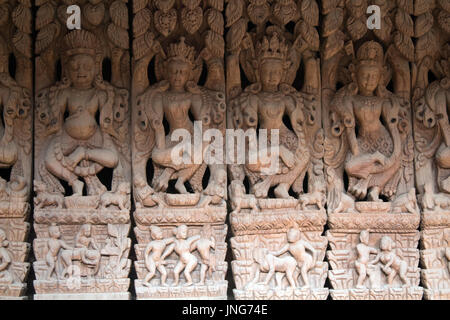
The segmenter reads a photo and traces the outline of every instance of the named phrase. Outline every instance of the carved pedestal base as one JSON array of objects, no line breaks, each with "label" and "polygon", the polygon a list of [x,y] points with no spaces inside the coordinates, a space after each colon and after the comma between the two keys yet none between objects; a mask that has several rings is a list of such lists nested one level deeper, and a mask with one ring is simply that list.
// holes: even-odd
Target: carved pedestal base
[{"label": "carved pedestal base", "polygon": [[[236,299],[252,299],[265,300],[269,299],[318,300],[325,300],[328,295],[328,289],[324,288],[328,269],[328,265],[324,260],[327,244],[326,238],[322,236],[324,226],[326,222],[326,214],[322,211],[302,211],[291,208],[275,208],[271,209],[264,209],[260,212],[253,213],[247,210],[231,214],[231,223],[234,237],[230,239],[233,253],[232,269],[236,287],[233,291]],[[305,268],[309,285],[307,286],[301,274],[301,268]],[[314,248],[314,255],[309,249]],[[268,203],[273,200],[263,200]]]},{"label": "carved pedestal base", "polygon": [[[224,203],[219,206],[197,207],[189,206],[142,208],[137,208],[134,215],[136,223],[135,232],[138,244],[134,246],[137,258],[135,265],[138,279],[135,280],[135,284],[137,299],[213,299],[217,300],[227,299],[227,291],[228,283],[225,279],[228,266],[225,260],[227,245],[225,241],[227,230],[225,220],[227,211]],[[187,269],[191,269],[192,284],[188,284],[186,276]],[[155,274],[147,281],[150,271],[152,265],[155,266]],[[175,284],[175,271],[178,267],[179,273],[179,283]],[[167,276],[166,283],[162,283],[161,272],[166,272]],[[201,273],[206,270],[204,283],[201,283]],[[159,258],[169,249],[170,253],[163,259]]]},{"label": "carved pedestal base", "polygon": [[329,293],[334,300],[421,300],[423,293],[423,288],[419,286],[420,281],[419,256],[418,243],[420,235],[418,229],[420,218],[419,214],[405,213],[400,214],[376,212],[372,211],[364,213],[344,213],[330,214],[328,221],[330,228],[326,233],[331,250],[327,251],[327,258],[331,268],[328,275],[332,288]]},{"label": "carved pedestal base", "polygon": [[422,222],[421,227],[422,231],[421,238],[421,269],[422,282],[424,286],[424,298],[430,300],[450,300],[450,211],[443,211],[441,212],[424,212],[422,215]]},{"label": "carved pedestal base", "polygon": [[0,260],[4,266],[0,271],[0,300],[7,299],[22,300],[27,299],[26,295],[27,286],[25,281],[29,271],[30,264],[26,262],[30,248],[30,244],[25,242],[28,236],[30,225],[26,222],[29,212],[29,205],[23,202],[5,201],[0,201]]},{"label": "carved pedestal base", "polygon": [[128,211],[83,209],[35,209],[35,224],[36,238],[33,244],[36,260],[33,265],[36,276],[34,283],[36,294],[33,298],[41,300],[50,299],[56,300],[63,299],[90,299],[94,300],[115,299],[130,299],[128,291],[130,283],[128,276],[132,262],[128,258],[131,245],[131,240],[128,236],[130,228]]}]

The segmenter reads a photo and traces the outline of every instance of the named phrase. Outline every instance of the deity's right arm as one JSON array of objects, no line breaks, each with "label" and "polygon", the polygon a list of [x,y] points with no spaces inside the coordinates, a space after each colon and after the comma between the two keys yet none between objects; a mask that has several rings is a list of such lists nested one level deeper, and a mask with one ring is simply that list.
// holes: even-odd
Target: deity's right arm
[{"label": "deity's right arm", "polygon": [[287,244],[280,249],[281,250],[270,252],[270,253],[275,256],[279,256],[285,253],[289,250],[289,245]]},{"label": "deity's right arm", "polygon": [[147,260],[148,257],[150,253],[153,249],[153,242],[151,241],[146,247],[144,253],[145,260]]}]

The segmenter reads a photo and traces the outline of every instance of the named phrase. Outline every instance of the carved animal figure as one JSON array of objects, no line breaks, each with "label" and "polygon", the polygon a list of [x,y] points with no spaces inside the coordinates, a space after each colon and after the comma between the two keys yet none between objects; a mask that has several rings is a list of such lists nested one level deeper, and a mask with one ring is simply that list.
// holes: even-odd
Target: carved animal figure
[{"label": "carved animal figure", "polygon": [[415,188],[412,188],[408,193],[400,195],[394,202],[393,205],[393,211],[397,213],[405,212],[414,213],[418,213],[418,208],[416,196],[416,192]]},{"label": "carved animal figure", "polygon": [[34,183],[34,190],[37,195],[34,199],[35,208],[40,209],[45,207],[54,206],[58,209],[63,208],[64,198],[62,194],[48,192],[45,183],[35,180]]},{"label": "carved animal figure", "polygon": [[[269,252],[269,250],[265,248],[256,248],[253,252],[254,259],[258,266],[257,265],[255,276],[253,280],[250,284],[254,284],[259,280],[260,272],[267,272],[267,275],[265,279],[262,284],[268,285],[268,284],[276,272],[284,273],[289,283],[290,287],[294,288],[297,287],[297,282],[294,273],[296,269],[297,265],[297,261],[291,256],[281,257],[277,257]],[[277,286],[280,287],[282,278],[277,279]]]},{"label": "carved animal figure", "polygon": [[308,205],[317,205],[318,209],[321,210],[323,209],[323,206],[325,202],[326,201],[325,196],[322,192],[318,191],[314,191],[314,192],[306,194],[300,195],[299,200],[299,205],[303,211],[304,210],[305,210]]},{"label": "carved animal figure", "polygon": [[231,200],[231,204],[233,209],[233,213],[239,213],[243,209],[252,209],[252,212],[259,211],[256,198],[252,195],[246,195],[245,188],[240,181],[232,181],[229,187],[229,191]]},{"label": "carved animal figure", "polygon": [[126,210],[129,199],[130,189],[130,183],[126,182],[123,182],[119,184],[116,192],[106,192],[101,195],[100,200],[100,206],[101,208],[105,208],[110,205],[114,205],[118,206],[120,210]]}]

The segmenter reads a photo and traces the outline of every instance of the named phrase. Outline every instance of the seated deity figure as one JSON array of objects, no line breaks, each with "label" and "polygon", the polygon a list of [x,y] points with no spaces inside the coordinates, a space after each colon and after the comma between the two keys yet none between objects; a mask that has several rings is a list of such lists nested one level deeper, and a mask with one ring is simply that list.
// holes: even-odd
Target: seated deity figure
[{"label": "seated deity figure", "polygon": [[[154,188],[155,192],[166,192],[170,180],[176,180],[175,189],[182,194],[189,194],[184,183],[193,180],[201,180],[205,166],[204,161],[195,161],[193,138],[194,134],[194,124],[190,117],[190,113],[195,121],[201,121],[203,133],[210,126],[219,113],[216,104],[213,105],[210,91],[197,85],[193,80],[195,63],[195,52],[194,48],[185,43],[185,39],[181,38],[179,42],[170,44],[167,51],[167,59],[164,65],[167,72],[165,79],[152,86],[137,99],[138,114],[140,130],[146,130],[149,124],[154,133],[154,143],[150,146],[151,152],[150,156],[155,167]],[[180,130],[190,134],[191,140],[181,149],[178,134]],[[166,136],[163,122],[165,118],[169,126],[169,131]],[[194,184],[192,186],[195,192],[200,191],[201,188]],[[202,157],[206,147],[205,143],[201,146]],[[224,113],[224,105],[220,104],[222,111]]]},{"label": "seated deity figure", "polygon": [[403,102],[386,89],[384,81],[385,72],[384,65],[384,55],[382,46],[373,40],[363,44],[357,52],[357,63],[350,68],[354,82],[340,90],[332,102],[332,107],[342,121],[333,125],[334,133],[341,134],[348,144],[350,150],[345,161],[344,169],[349,177],[349,186],[348,191],[358,200],[362,200],[367,196],[369,201],[382,201],[379,195],[383,195],[390,199],[396,194],[397,188],[402,175],[401,165],[403,148],[402,143],[404,139],[407,125]]},{"label": "seated deity figure", "polygon": [[[244,170],[251,183],[251,192],[258,198],[266,198],[270,188],[274,187],[275,198],[290,198],[289,189],[295,184],[302,184],[310,157],[306,139],[304,126],[308,120],[304,103],[305,94],[298,93],[292,86],[283,82],[284,76],[289,66],[287,59],[289,45],[276,31],[265,37],[255,46],[258,54],[256,71],[259,75],[258,82],[247,87],[241,95],[231,102],[237,111],[233,116],[235,127],[245,129],[267,129],[267,149],[258,151],[260,155],[266,155],[268,162],[260,158],[254,163],[247,159]],[[273,149],[275,142],[274,133],[279,133],[279,142],[278,155]],[[283,116],[289,117],[293,131],[283,123]]]},{"label": "seated deity figure", "polygon": [[[96,37],[89,32],[82,30],[76,30],[69,33],[64,37],[62,45],[64,54],[62,59],[63,73],[63,80],[49,89],[43,91],[38,94],[38,119],[47,131],[47,136],[53,134],[46,143],[46,152],[42,153],[42,164],[37,169],[44,180],[50,185],[54,178],[49,177],[48,173],[68,183],[72,188],[73,196],[83,196],[84,183],[79,178],[83,178],[89,195],[97,195],[106,191],[106,187],[98,179],[97,174],[104,168],[116,168],[119,163],[119,155],[113,139],[118,137],[112,121],[121,113],[116,113],[117,103],[119,97],[112,86],[102,80],[101,73],[98,66],[99,48]],[[100,112],[99,124],[95,117]]]}]

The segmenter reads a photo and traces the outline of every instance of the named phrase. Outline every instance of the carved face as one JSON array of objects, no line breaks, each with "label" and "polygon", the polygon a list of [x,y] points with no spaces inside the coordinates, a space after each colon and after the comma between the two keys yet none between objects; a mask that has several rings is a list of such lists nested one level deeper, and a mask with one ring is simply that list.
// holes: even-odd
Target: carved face
[{"label": "carved face", "polygon": [[187,227],[186,225],[182,225],[177,228],[177,231],[176,235],[177,239],[186,239],[187,237]]},{"label": "carved face", "polygon": [[83,226],[82,227],[82,234],[87,237],[91,236],[91,226],[89,225],[85,225]]},{"label": "carved face", "polygon": [[88,55],[84,54],[79,54],[70,58],[69,63],[69,77],[74,87],[79,88],[84,88],[89,87],[92,85],[95,75],[95,63],[94,58]]},{"label": "carved face", "polygon": [[363,230],[362,232],[361,230],[360,237],[360,242],[367,245],[369,242],[369,232],[367,230]]},{"label": "carved face", "polygon": [[292,228],[288,230],[287,237],[288,242],[292,243],[298,241],[300,238],[300,231],[296,229]]},{"label": "carved face", "polygon": [[163,235],[162,234],[162,230],[158,227],[155,227],[151,228],[151,235],[154,240],[158,240],[162,239]]},{"label": "carved face", "polygon": [[367,93],[372,94],[378,86],[381,76],[381,69],[377,66],[367,65],[363,65],[358,67],[356,77],[357,75],[358,86],[361,90]]},{"label": "carved face", "polygon": [[191,71],[191,66],[187,63],[183,61],[178,60],[174,60],[169,62],[168,69],[168,79],[172,88],[184,88],[185,85],[189,79]]},{"label": "carved face", "polygon": [[391,251],[393,246],[392,245],[392,239],[390,237],[386,236],[383,236],[380,242],[380,249],[383,251]]},{"label": "carved face", "polygon": [[58,227],[54,226],[53,226],[49,228],[49,233],[50,237],[56,239],[60,237],[60,231]]},{"label": "carved face", "polygon": [[260,73],[263,90],[267,90],[269,88],[276,89],[281,82],[283,74],[283,68],[282,61],[275,59],[268,59],[263,62],[260,68]]}]

